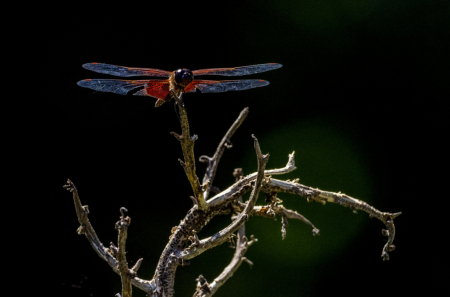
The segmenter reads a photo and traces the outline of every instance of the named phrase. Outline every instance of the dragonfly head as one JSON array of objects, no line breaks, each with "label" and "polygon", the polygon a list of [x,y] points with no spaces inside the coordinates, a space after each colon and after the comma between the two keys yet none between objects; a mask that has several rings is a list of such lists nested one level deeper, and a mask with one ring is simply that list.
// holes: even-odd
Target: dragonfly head
[{"label": "dragonfly head", "polygon": [[184,87],[185,87],[192,82],[194,77],[193,72],[188,69],[185,68],[175,71],[175,79],[176,83]]}]

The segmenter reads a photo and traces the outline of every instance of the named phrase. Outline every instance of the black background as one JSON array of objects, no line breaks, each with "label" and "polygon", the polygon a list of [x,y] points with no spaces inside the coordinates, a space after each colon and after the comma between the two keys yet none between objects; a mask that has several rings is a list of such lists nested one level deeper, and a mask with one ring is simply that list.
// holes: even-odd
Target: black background
[{"label": "black background", "polygon": [[[41,240],[47,251],[45,264],[55,273],[43,283],[60,296],[113,296],[120,291],[120,279],[94,252],[85,238],[75,235],[78,224],[70,194],[61,188],[69,177],[79,189],[83,204],[89,205],[91,222],[105,246],[117,238],[114,224],[119,218],[119,207],[126,206],[132,219],[127,246],[129,263],[145,258],[138,276],[150,280],[173,226],[177,225],[191,206],[190,186],[177,160],[182,157],[180,145],[168,132],[181,132],[171,103],[156,109],[152,98],[96,92],[75,85],[81,79],[107,77],[84,69],[80,65],[90,62],[171,70],[182,68],[197,69],[240,66],[274,62],[284,64],[281,69],[252,76],[270,81],[270,86],[245,91],[214,94],[189,94],[186,98],[192,133],[199,136],[195,149],[196,156],[213,154],[222,136],[244,107],[250,107],[250,115],[232,139],[234,147],[224,153],[215,184],[223,190],[233,183],[232,170],[241,166],[247,175],[257,169],[251,134],[258,136],[263,153],[270,153],[268,168],[284,167],[289,153],[295,150],[297,170],[282,178],[301,178],[300,183],[330,191],[340,191],[367,202],[382,211],[404,213],[396,219],[397,235],[390,262],[383,262],[380,257],[385,238],[381,235],[382,224],[362,213],[355,215],[348,209],[334,205],[307,204],[300,196],[280,195],[286,206],[302,213],[321,230],[321,235],[313,238],[307,225],[291,220],[286,239],[281,241],[281,222],[253,217],[247,225],[247,235],[254,234],[260,241],[249,249],[247,257],[255,263],[251,270],[245,263],[219,291],[216,296],[307,296],[379,294],[393,295],[422,291],[432,294],[449,288],[443,276],[445,246],[440,238],[446,234],[440,213],[442,200],[447,200],[445,162],[449,89],[449,5],[447,1],[282,1],[158,3],[142,2],[64,5],[42,15],[42,42],[33,45],[42,51],[42,97],[32,127],[37,140],[42,181],[38,197],[52,212],[52,236]],[[230,261],[233,250],[224,245],[203,254],[177,270],[175,286],[176,296],[192,296],[199,273],[212,281]],[[216,219],[199,234],[200,238],[209,236],[230,222],[229,217]],[[198,163],[198,175],[202,178],[205,166]],[[133,296],[145,296],[136,287]],[[72,287],[83,280],[81,288]]]}]

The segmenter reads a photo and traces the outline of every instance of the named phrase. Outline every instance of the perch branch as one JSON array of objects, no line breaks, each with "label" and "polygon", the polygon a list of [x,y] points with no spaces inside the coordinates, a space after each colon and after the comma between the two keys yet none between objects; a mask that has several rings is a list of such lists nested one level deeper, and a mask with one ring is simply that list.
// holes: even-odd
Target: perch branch
[{"label": "perch branch", "polygon": [[249,107],[245,107],[241,112],[239,116],[227,132],[219,144],[217,148],[215,153],[212,158],[205,156],[201,156],[199,160],[202,162],[206,162],[208,163],[206,171],[203,179],[204,195],[205,199],[207,199],[211,190],[213,181],[215,177],[219,161],[225,149],[231,147],[228,145],[231,138],[247,116],[249,112]]},{"label": "perch branch", "polygon": [[258,169],[256,179],[254,183],[253,190],[246,206],[243,211],[230,225],[211,237],[201,240],[199,244],[192,244],[186,249],[177,255],[179,258],[187,260],[193,258],[207,250],[223,243],[247,220],[255,204],[264,180],[264,170],[268,160],[269,155],[262,155],[258,141],[256,137],[252,135],[257,156],[258,164]]},{"label": "perch branch", "polygon": [[[258,173],[253,173],[241,179],[230,187],[208,200],[207,199],[208,206],[216,206],[243,195],[241,192],[245,187],[247,185],[252,181],[256,179]],[[289,159],[286,166],[284,168],[268,170],[264,171],[264,175],[278,175],[288,173],[296,169],[294,159],[294,152],[291,154],[289,154]]]},{"label": "perch branch", "polygon": [[119,268],[122,284],[122,292],[121,297],[132,297],[132,291],[131,276],[129,272],[128,264],[126,258],[126,248],[127,230],[129,225],[131,221],[130,217],[125,217],[124,212],[128,212],[126,208],[122,207],[120,211],[122,215],[119,220],[116,224],[116,228],[118,231],[118,250],[117,259],[119,263]]},{"label": "perch branch", "polygon": [[[84,234],[93,248],[100,257],[107,262],[114,272],[120,274],[118,267],[119,263],[113,255],[114,251],[110,249],[104,247],[97,236],[88,218],[87,214],[89,213],[88,206],[82,206],[77,190],[72,181],[68,180],[66,185],[63,187],[73,193],[73,196],[76,212],[80,226],[77,231],[80,235]],[[150,292],[155,289],[155,285],[153,280],[149,281],[141,279],[136,277],[131,280],[133,285],[141,289],[146,292]]]},{"label": "perch branch", "polygon": [[276,179],[272,179],[264,185],[263,191],[270,192],[282,192],[294,194],[307,198],[308,201],[315,201],[323,203],[329,202],[336,203],[354,210],[360,210],[368,213],[370,217],[375,217],[384,223],[387,228],[387,230],[382,233],[388,237],[387,242],[383,248],[381,257],[385,261],[389,260],[389,253],[395,249],[393,242],[395,235],[395,230],[394,219],[401,214],[401,212],[395,213],[382,212],[376,209],[365,202],[351,197],[342,193],[336,193],[324,191],[299,184],[295,182],[282,181]]},{"label": "perch branch", "polygon": [[195,198],[197,199],[199,209],[204,210],[208,207],[205,200],[202,187],[198,178],[196,174],[196,167],[194,153],[194,144],[196,139],[198,138],[197,135],[190,136],[190,131],[186,108],[182,103],[183,92],[182,91],[178,97],[171,89],[172,94],[177,102],[179,108],[179,112],[182,132],[181,136],[174,132],[170,132],[180,141],[183,153],[184,158],[184,162],[180,161],[183,167],[193,190]]}]

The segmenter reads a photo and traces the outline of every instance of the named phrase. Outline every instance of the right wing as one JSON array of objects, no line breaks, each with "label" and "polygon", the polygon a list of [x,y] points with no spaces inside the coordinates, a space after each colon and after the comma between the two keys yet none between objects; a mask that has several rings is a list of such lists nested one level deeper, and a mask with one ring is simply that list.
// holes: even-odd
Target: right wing
[{"label": "right wing", "polygon": [[256,79],[249,80],[227,80],[223,81],[203,80],[195,80],[190,84],[186,87],[186,91],[188,91],[195,88],[200,90],[203,93],[214,93],[230,91],[234,91],[245,90],[258,87],[262,87],[268,85],[269,83],[268,81]]}]

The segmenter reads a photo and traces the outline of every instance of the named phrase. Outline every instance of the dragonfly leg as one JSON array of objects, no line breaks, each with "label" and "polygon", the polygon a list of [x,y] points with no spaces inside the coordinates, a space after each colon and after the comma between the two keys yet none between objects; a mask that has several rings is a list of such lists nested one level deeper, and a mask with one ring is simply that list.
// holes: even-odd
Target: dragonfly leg
[{"label": "dragonfly leg", "polygon": [[178,105],[176,101],[174,103],[174,109],[177,117],[180,123],[181,123],[181,121],[178,110],[177,111],[177,107]]},{"label": "dragonfly leg", "polygon": [[176,92],[172,89],[169,90],[169,91],[174,99],[176,100],[177,104],[178,104],[182,107],[184,107],[184,103],[183,98],[184,92],[182,91],[181,90],[177,96]]}]

